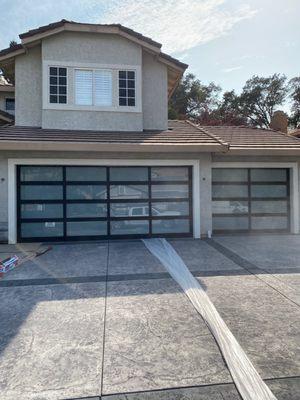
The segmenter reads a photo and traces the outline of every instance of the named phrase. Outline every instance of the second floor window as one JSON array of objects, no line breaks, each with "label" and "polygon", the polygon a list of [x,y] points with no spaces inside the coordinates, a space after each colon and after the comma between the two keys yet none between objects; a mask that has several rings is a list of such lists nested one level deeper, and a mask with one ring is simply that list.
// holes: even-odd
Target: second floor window
[{"label": "second floor window", "polygon": [[125,71],[119,71],[119,106],[135,106],[135,75],[135,71],[123,70]]},{"label": "second floor window", "polygon": [[91,106],[98,106],[103,107],[112,106],[112,72],[108,70],[97,70],[79,69],[75,69],[75,101],[76,105]]},{"label": "second floor window", "polygon": [[5,108],[6,112],[10,113],[8,114],[13,114],[14,116],[15,112],[15,99],[13,98],[6,98],[5,101]]},{"label": "second floor window", "polygon": [[49,70],[49,102],[52,104],[58,103],[59,104],[66,104],[67,102],[67,68],[63,67],[50,67]]}]

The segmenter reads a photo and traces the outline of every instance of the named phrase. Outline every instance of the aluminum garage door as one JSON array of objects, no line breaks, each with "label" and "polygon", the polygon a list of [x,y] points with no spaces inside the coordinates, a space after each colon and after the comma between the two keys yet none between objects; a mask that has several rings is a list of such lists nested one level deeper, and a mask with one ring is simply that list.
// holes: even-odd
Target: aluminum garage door
[{"label": "aluminum garage door", "polygon": [[289,169],[265,169],[254,168],[250,169],[242,168],[215,168],[212,173],[213,179],[212,185],[213,229],[214,233],[237,232],[286,232],[290,231],[290,202]]},{"label": "aluminum garage door", "polygon": [[67,166],[18,166],[17,172],[18,198],[18,241],[82,240],[87,239],[169,236],[192,236],[192,174],[191,167],[167,167],[163,166],[135,167]]}]

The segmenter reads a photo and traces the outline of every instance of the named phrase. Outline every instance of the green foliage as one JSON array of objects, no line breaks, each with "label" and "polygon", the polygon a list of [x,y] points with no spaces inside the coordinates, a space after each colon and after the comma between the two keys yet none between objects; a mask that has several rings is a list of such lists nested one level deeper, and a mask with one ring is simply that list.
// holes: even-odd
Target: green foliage
[{"label": "green foliage", "polygon": [[290,98],[292,102],[291,110],[291,114],[289,120],[291,126],[297,129],[300,125],[300,76],[294,78],[289,81],[289,86]]},{"label": "green foliage", "polygon": [[287,98],[290,90],[293,101],[293,117],[299,124],[300,112],[300,77],[292,80],[287,84],[285,75],[277,74],[267,77],[254,76],[247,80],[240,95],[236,94],[234,90],[225,92],[220,98],[221,87],[212,82],[206,86],[192,74],[187,74],[183,78],[174,93],[170,101],[169,116],[170,119],[187,118],[191,118],[204,125],[244,125],[248,124],[260,127],[269,127],[271,119],[275,111],[281,107]]}]

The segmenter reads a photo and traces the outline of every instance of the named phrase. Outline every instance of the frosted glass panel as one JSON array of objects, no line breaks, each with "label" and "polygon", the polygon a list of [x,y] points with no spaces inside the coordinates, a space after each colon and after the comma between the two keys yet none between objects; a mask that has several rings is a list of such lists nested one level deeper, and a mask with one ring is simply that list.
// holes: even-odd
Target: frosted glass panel
[{"label": "frosted glass panel", "polygon": [[85,200],[106,199],[106,197],[107,189],[105,185],[67,185],[67,199],[77,200],[75,199]]},{"label": "frosted glass panel", "polygon": [[23,185],[21,187],[21,199],[24,200],[59,200],[63,199],[63,189],[62,185]]},{"label": "frosted glass panel", "polygon": [[154,234],[173,233],[188,233],[190,228],[190,223],[188,219],[174,219],[170,220],[153,220],[152,223],[152,231]]},{"label": "frosted glass panel", "polygon": [[186,167],[152,167],[151,170],[151,177],[152,181],[178,181],[182,180],[183,181],[187,181],[188,179],[188,168]]},{"label": "frosted glass panel", "polygon": [[20,176],[20,180],[24,182],[33,181],[41,181],[43,182],[48,181],[62,181],[63,178],[62,167],[57,167],[29,166],[22,166]]},{"label": "frosted glass panel", "polygon": [[114,235],[124,235],[131,234],[135,235],[140,234],[148,234],[149,232],[149,221],[145,220],[137,220],[135,221],[129,220],[125,221],[111,221],[110,228],[111,226],[111,234]]},{"label": "frosted glass panel", "polygon": [[110,168],[110,180],[113,181],[147,181],[148,179],[148,168],[142,167],[114,167]]},{"label": "frosted glass panel", "polygon": [[102,167],[67,167],[66,170],[66,177],[67,181],[106,181],[106,168]]},{"label": "frosted glass panel", "polygon": [[277,182],[285,182],[287,179],[287,170],[285,169],[252,169],[251,172],[251,180],[260,182],[258,181]]},{"label": "frosted glass panel", "polygon": [[22,204],[21,207],[21,218],[62,218],[63,216],[63,205],[61,204],[47,204],[40,203],[42,204]]},{"label": "frosted glass panel", "polygon": [[21,235],[23,238],[36,237],[62,237],[63,235],[63,223],[61,222],[37,222],[39,223],[33,222],[35,223],[22,223],[21,226]]},{"label": "frosted glass panel", "polygon": [[72,204],[67,204],[67,217],[70,218],[87,218],[106,217],[107,215],[107,206],[106,204],[90,203],[70,203]]},{"label": "frosted glass panel", "polygon": [[213,182],[247,182],[248,178],[248,170],[246,169],[230,168],[214,168],[212,171],[212,178]]},{"label": "frosted glass panel", "polygon": [[229,185],[219,185],[217,184],[212,186],[212,197],[215,198],[235,198],[233,197],[247,198],[248,196],[248,186],[246,185],[233,185],[235,184]]},{"label": "frosted glass panel", "polygon": [[102,236],[107,234],[107,222],[105,221],[85,221],[83,222],[68,222],[67,225],[67,235],[72,236]]},{"label": "frosted glass panel", "polygon": [[111,185],[110,188],[110,198],[113,199],[141,199],[148,198],[148,186],[146,185]]}]

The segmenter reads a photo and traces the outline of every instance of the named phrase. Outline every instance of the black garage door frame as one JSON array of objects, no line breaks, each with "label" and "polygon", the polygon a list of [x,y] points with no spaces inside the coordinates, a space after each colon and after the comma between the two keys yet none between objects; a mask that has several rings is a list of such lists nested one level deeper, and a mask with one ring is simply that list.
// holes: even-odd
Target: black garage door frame
[{"label": "black garage door frame", "polygon": [[[192,166],[186,165],[175,166],[173,165],[146,165],[134,166],[128,165],[120,166],[92,165],[95,167],[106,168],[106,180],[98,181],[67,181],[66,176],[66,169],[70,167],[81,168],[86,168],[93,167],[90,165],[56,165],[62,168],[64,178],[60,181],[21,181],[21,167],[52,167],[55,165],[40,165],[36,164],[30,165],[25,165],[17,165],[17,238],[18,242],[52,242],[75,241],[113,239],[135,239],[140,238],[163,237],[169,238],[174,237],[193,237],[193,191],[192,178],[193,170]],[[63,198],[60,200],[49,200],[41,199],[27,200],[21,199],[21,186],[32,185],[62,185],[63,191]],[[21,208],[22,204],[63,204],[63,217],[59,218],[21,218]],[[30,223],[63,223],[63,236],[55,237],[48,236],[44,237],[22,237],[21,230],[21,224],[25,222]],[[67,222],[86,222],[88,221],[107,221],[107,235],[87,236],[67,236]],[[83,200],[67,199],[67,185],[106,185],[107,198],[103,199]],[[107,205],[107,217],[73,218],[67,217],[67,204],[77,204],[81,204],[102,203]],[[134,199],[110,199],[110,185],[148,185],[148,198]],[[125,221],[127,220],[133,221],[144,220],[149,220],[149,234],[111,234],[110,221]],[[145,216],[116,217],[111,215],[110,205],[116,203],[148,203],[149,215]],[[188,202],[189,210],[188,215],[164,216],[153,216],[151,206],[153,202]],[[110,168],[127,168],[147,168],[148,172],[148,177],[147,181],[110,181]],[[174,220],[188,220],[189,228],[188,232],[176,233],[162,233],[156,234],[152,232],[152,221],[159,220],[167,221]],[[151,189],[153,184],[158,185],[188,185],[188,197],[160,198],[152,198],[152,193]],[[169,180],[153,181],[151,178],[151,168],[188,168],[188,180]]]}]

